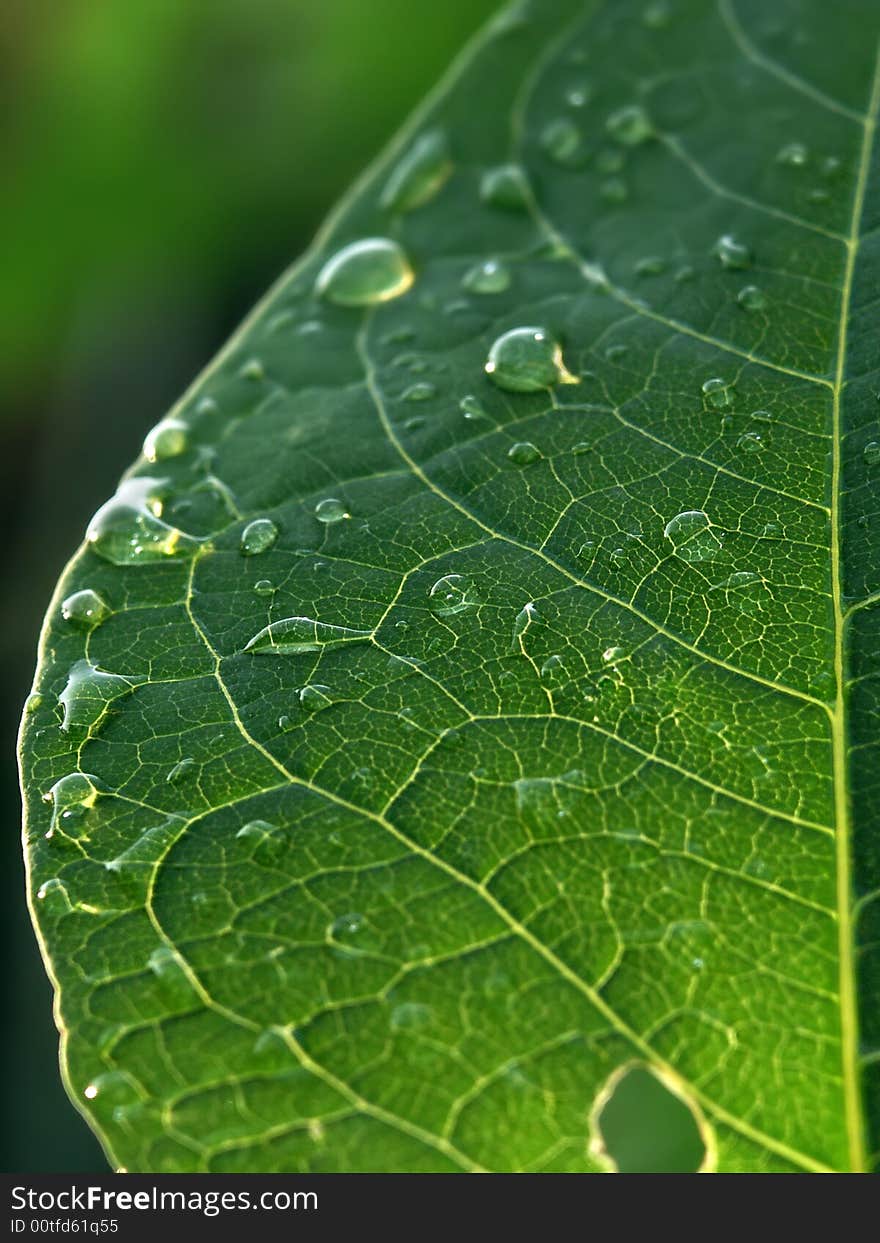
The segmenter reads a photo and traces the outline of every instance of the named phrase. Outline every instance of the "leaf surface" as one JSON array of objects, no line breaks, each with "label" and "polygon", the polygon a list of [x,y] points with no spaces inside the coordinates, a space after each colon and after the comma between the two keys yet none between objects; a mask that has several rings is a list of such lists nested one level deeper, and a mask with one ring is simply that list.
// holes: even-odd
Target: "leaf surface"
[{"label": "leaf surface", "polygon": [[55,981],[66,1081],[117,1164],[133,1170],[598,1170],[604,1165],[590,1121],[604,1088],[633,1060],[653,1068],[697,1113],[713,1169],[778,1171],[867,1169],[880,1143],[880,842],[878,827],[879,465],[876,309],[880,267],[876,52],[880,13],[872,4],[545,0],[503,11],[165,422],[66,570],[49,612],[21,741],[34,914]]}]

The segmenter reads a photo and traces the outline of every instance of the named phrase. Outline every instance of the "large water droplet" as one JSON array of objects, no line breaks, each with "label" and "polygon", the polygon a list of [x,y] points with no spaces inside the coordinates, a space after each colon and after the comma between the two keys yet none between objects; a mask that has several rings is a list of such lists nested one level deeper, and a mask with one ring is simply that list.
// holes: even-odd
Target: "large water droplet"
[{"label": "large water droplet", "polygon": [[508,450],[507,456],[516,466],[525,466],[540,460],[543,456],[540,450],[532,442],[520,442],[515,444]]},{"label": "large water droplet", "polygon": [[462,283],[465,288],[471,292],[483,294],[495,294],[506,291],[509,287],[511,282],[510,272],[506,265],[501,260],[489,259],[469,269],[463,278]]},{"label": "large water droplet", "polygon": [[120,485],[116,495],[97,511],[88,529],[87,540],[98,554],[113,564],[126,565],[155,562],[176,556],[193,556],[204,543],[161,520],[162,505],[158,498],[165,482],[149,478],[139,477],[126,480]]},{"label": "large water droplet", "polygon": [[760,434],[756,432],[745,432],[737,439],[736,446],[740,451],[751,454],[761,451],[764,447],[764,443]]},{"label": "large water droplet", "polygon": [[607,119],[606,128],[615,140],[626,146],[636,146],[653,137],[655,133],[653,125],[646,111],[641,105],[633,104],[624,107],[612,113]]},{"label": "large water droplet", "polygon": [[333,704],[332,693],[329,687],[321,684],[311,684],[302,688],[299,693],[300,704],[307,713],[316,713]]},{"label": "large water droplet", "polygon": [[143,454],[151,463],[181,455],[187,449],[189,430],[186,424],[176,419],[167,419],[157,425],[148,433],[143,446]]},{"label": "large water droplet", "polygon": [[746,310],[751,311],[757,311],[765,309],[767,300],[765,294],[759,287],[752,285],[748,285],[739,291],[737,298],[738,304]]},{"label": "large water droplet", "polygon": [[325,623],[305,617],[290,617],[272,623],[261,630],[246,644],[244,651],[269,654],[296,654],[317,651],[370,640],[373,632]]},{"label": "large water droplet", "polygon": [[259,518],[250,522],[243,530],[240,542],[240,549],[243,555],[250,556],[258,555],[270,549],[275,543],[279,533],[277,525],[269,518]]},{"label": "large water droplet", "polygon": [[476,602],[472,592],[472,585],[467,577],[459,574],[450,574],[438,579],[429,590],[428,595],[429,608],[438,617],[453,616],[476,606]]},{"label": "large water droplet", "polygon": [[402,158],[389,177],[381,196],[381,206],[388,210],[404,212],[420,207],[436,195],[451,174],[453,167],[449,154],[447,139],[442,130],[436,129],[420,136]]},{"label": "large water droplet", "polygon": [[327,261],[319,273],[316,284],[316,293],[337,304],[354,307],[370,305],[390,300],[403,294],[413,285],[414,273],[406,255],[396,242],[383,238],[368,238],[346,246]]},{"label": "large water droplet", "polygon": [[499,388],[515,392],[533,392],[548,388],[559,383],[577,383],[578,379],[565,368],[560,344],[542,327],[530,326],[510,330],[498,338],[491,347],[485,371]]},{"label": "large water droplet", "polygon": [[724,268],[732,270],[740,270],[748,268],[751,264],[753,258],[748,248],[731,234],[725,234],[719,238],[714,247],[714,252]]},{"label": "large water droplet", "polygon": [[63,618],[83,630],[89,630],[98,626],[110,615],[111,611],[105,600],[98,593],[91,589],[82,589],[66,597],[62,603],[61,610]]},{"label": "large water droplet", "polygon": [[482,200],[488,204],[508,210],[521,211],[528,209],[530,195],[527,181],[521,168],[513,164],[506,164],[487,170],[481,179],[480,192]]},{"label": "large water droplet", "polygon": [[318,503],[315,508],[315,517],[324,524],[332,524],[350,518],[350,514],[343,502],[335,498],[326,498]]},{"label": "large water droplet", "polygon": [[702,386],[702,391],[706,405],[715,409],[722,409],[729,408],[733,403],[733,387],[731,383],[721,377],[715,377],[705,381]]},{"label": "large water droplet", "polygon": [[63,707],[62,731],[86,732],[96,726],[113,700],[130,691],[134,684],[125,677],[103,671],[89,661],[84,659],[76,662],[71,669],[65,687],[59,695],[59,704]]},{"label": "large water droplet", "polygon": [[723,547],[720,537],[716,534],[706,513],[702,511],[693,510],[681,512],[667,523],[664,529],[664,536],[671,541],[676,556],[682,560],[691,564],[722,559]]},{"label": "large water droplet", "polygon": [[99,779],[92,774],[80,772],[73,772],[58,780],[43,797],[43,801],[52,803],[52,814],[49,829],[46,836],[51,838],[56,830],[60,828],[69,836],[80,836],[80,831],[85,813],[94,806],[99,794]]}]

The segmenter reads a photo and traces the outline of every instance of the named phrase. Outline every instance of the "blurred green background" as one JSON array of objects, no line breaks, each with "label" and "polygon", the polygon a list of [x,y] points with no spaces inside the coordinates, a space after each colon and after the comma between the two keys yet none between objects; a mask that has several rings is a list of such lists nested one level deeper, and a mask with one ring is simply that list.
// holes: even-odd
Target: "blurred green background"
[{"label": "blurred green background", "polygon": [[5,982],[2,1035],[6,1093],[0,1169],[7,1171],[103,1171],[106,1160],[60,1086],[50,993],[24,907],[14,743],[20,709],[32,677],[38,630],[55,581],[92,515],[138,452],[144,435],[215,352],[270,282],[303,250],[328,209],[438,77],[460,46],[497,6],[493,0],[152,0],[14,0],[0,9],[3,175],[0,232],[6,243],[0,294],[0,462],[7,579],[2,596],[3,747]]}]

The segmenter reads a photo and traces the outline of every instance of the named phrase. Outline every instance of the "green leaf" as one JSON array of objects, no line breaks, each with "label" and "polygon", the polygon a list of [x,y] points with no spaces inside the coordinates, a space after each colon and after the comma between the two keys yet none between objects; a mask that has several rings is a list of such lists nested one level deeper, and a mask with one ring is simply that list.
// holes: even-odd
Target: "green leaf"
[{"label": "green leaf", "polygon": [[136,1170],[600,1170],[602,1111],[628,1065],[647,1066],[689,1106],[703,1131],[707,1165],[724,1170],[864,1170],[880,1146],[880,840],[878,820],[880,594],[876,311],[880,252],[875,59],[880,13],[872,4],[766,6],[758,0],[543,0],[503,12],[161,427],[118,496],[100,511],[51,604],[21,744],[34,912],[55,983],[68,1087],[117,1163]]}]

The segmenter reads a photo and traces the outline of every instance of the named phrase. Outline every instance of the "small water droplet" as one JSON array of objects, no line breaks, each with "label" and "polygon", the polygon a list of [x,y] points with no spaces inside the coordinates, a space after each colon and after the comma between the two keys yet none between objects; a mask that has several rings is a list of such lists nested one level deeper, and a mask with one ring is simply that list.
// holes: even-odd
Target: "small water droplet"
[{"label": "small water droplet", "polygon": [[389,177],[381,197],[381,206],[388,210],[403,212],[414,210],[431,200],[439,191],[452,173],[453,166],[449,153],[447,138],[443,130],[435,129],[420,136],[403,156]]},{"label": "small water droplet", "polygon": [[675,555],[685,562],[692,564],[722,559],[723,551],[722,541],[715,532],[706,512],[695,510],[681,512],[670,520],[664,528],[664,536],[671,541]]},{"label": "small water droplet", "polygon": [[565,99],[569,106],[580,109],[586,106],[591,100],[593,96],[593,90],[587,83],[580,83],[569,88],[565,91]]},{"label": "small water droplet", "polygon": [[57,877],[46,880],[37,890],[36,897],[46,912],[52,915],[64,915],[72,910],[67,889],[63,881]]},{"label": "small water droplet", "polygon": [[476,601],[472,594],[472,585],[467,577],[457,574],[451,574],[442,577],[435,582],[428,592],[429,609],[438,617],[448,617],[458,614],[476,606]]},{"label": "small water droplet", "polygon": [[[418,382],[406,388],[401,395],[402,400],[409,402],[423,402],[434,398],[437,394],[437,390],[435,385],[429,382]],[[344,517],[350,516],[345,513]],[[321,521],[328,521],[322,518]]]},{"label": "small water droplet", "polygon": [[316,713],[332,705],[333,701],[331,692],[329,687],[321,684],[311,684],[302,688],[299,693],[299,701],[304,710],[309,713]]},{"label": "small water droplet", "polygon": [[316,284],[316,293],[335,304],[353,307],[366,306],[390,300],[403,294],[413,285],[414,273],[404,252],[396,242],[385,238],[367,238],[344,247],[327,261],[319,273]]},{"label": "small water droplet", "polygon": [[625,649],[620,646],[610,646],[602,652],[602,658],[605,663],[613,663],[625,656]]},{"label": "small water droplet", "polygon": [[333,524],[351,517],[344,503],[336,498],[326,498],[318,503],[315,508],[315,517],[324,524]]},{"label": "small water droplet", "polygon": [[272,623],[261,630],[246,644],[244,651],[251,651],[260,654],[281,654],[285,655],[312,652],[339,647],[346,644],[366,641],[372,637],[372,631],[356,629],[325,623],[305,617],[290,617]]},{"label": "small water droplet", "polygon": [[632,104],[617,110],[610,115],[606,122],[606,128],[615,140],[626,146],[635,146],[643,143],[654,136],[655,132],[652,122],[645,109],[640,104]]},{"label": "small water droplet", "polygon": [[803,166],[807,163],[809,154],[806,146],[800,142],[792,142],[783,146],[777,154],[776,159],[778,163],[794,167],[799,167]]},{"label": "small water droplet", "polygon": [[601,184],[599,190],[601,197],[610,202],[620,203],[625,201],[629,195],[628,187],[622,179],[614,177],[604,180]]},{"label": "small water droplet", "polygon": [[731,270],[740,270],[748,268],[752,262],[752,257],[748,248],[731,234],[725,234],[720,237],[713,248],[714,253],[724,268]]},{"label": "small water droplet", "polygon": [[705,381],[702,386],[702,391],[706,405],[715,409],[723,409],[731,407],[733,403],[733,385],[725,379],[718,377],[714,377]]},{"label": "small water droplet", "polygon": [[358,912],[349,912],[335,918],[328,929],[330,939],[338,941],[344,941],[355,936],[360,931],[364,924],[364,917]]},{"label": "small water droplet", "polygon": [[530,196],[527,181],[521,168],[513,164],[507,164],[486,170],[480,184],[480,195],[482,200],[490,205],[508,210],[522,211],[528,207]]},{"label": "small water droplet", "polygon": [[148,958],[147,965],[161,986],[161,990],[170,1003],[176,1005],[188,1004],[195,999],[195,993],[183,963],[176,951],[169,946],[164,945],[155,949]]},{"label": "small water droplet", "polygon": [[460,408],[464,414],[465,419],[472,420],[484,419],[489,417],[485,409],[476,397],[472,395],[467,395],[460,401]]},{"label": "small water droplet", "polygon": [[103,671],[86,659],[81,659],[72,666],[64,688],[57,699],[63,710],[61,728],[66,732],[86,733],[94,728],[104,715],[112,701],[131,690],[134,684],[125,677]]},{"label": "small water droplet", "polygon": [[744,309],[750,311],[757,311],[765,309],[767,300],[763,291],[758,287],[753,285],[749,285],[740,290],[737,296],[737,302]]},{"label": "small water droplet", "polygon": [[867,465],[872,466],[880,463],[880,442],[875,441],[871,441],[864,446],[863,453],[863,458]]},{"label": "small water droplet", "polygon": [[761,451],[764,447],[764,443],[760,434],[756,432],[745,432],[736,440],[736,446],[740,451],[752,454]]},{"label": "small water droplet", "polygon": [[577,160],[581,153],[582,139],[579,128],[570,117],[558,117],[548,122],[541,132],[539,141],[541,148],[555,163],[565,166],[570,166],[572,162]]},{"label": "small water droplet", "polygon": [[243,555],[248,556],[258,555],[272,548],[278,537],[279,531],[275,522],[268,518],[258,518],[248,523],[241,534],[240,545],[240,550]]},{"label": "small water droplet", "polygon": [[170,419],[162,421],[150,431],[144,441],[143,454],[151,463],[178,456],[186,451],[188,444],[189,430],[185,423],[175,419]]},{"label": "small water droplet", "polygon": [[276,589],[275,585],[269,579],[261,579],[256,582],[253,589],[256,595],[263,597],[273,595]]},{"label": "small water droplet", "polygon": [[404,1002],[393,1007],[390,1018],[390,1023],[393,1030],[412,1030],[426,1027],[431,1021],[433,1012],[430,1006],[422,1003],[412,1002]]},{"label": "small water droplet", "polygon": [[262,381],[265,377],[265,367],[261,360],[257,358],[251,358],[242,365],[239,370],[239,374],[241,378],[256,382]]},{"label": "small water droplet", "polygon": [[115,495],[94,516],[87,532],[87,541],[100,556],[114,564],[128,565],[160,561],[173,556],[193,556],[203,543],[161,520],[162,505],[158,498],[165,482],[143,477],[124,480]]},{"label": "small water droplet", "polygon": [[593,446],[590,442],[584,441],[579,441],[572,447],[571,451],[573,455],[578,456],[584,455],[592,452]]},{"label": "small water droplet", "polygon": [[92,774],[80,772],[74,772],[58,780],[43,797],[43,801],[52,803],[52,814],[49,829],[45,837],[51,838],[59,827],[69,836],[80,836],[78,832],[85,813],[94,806],[99,794],[99,779]]},{"label": "small water droplet", "polygon": [[578,379],[565,368],[560,344],[542,327],[529,326],[510,330],[498,338],[492,346],[485,367],[486,372],[498,387],[512,392],[533,392],[548,388],[559,383],[577,383]]},{"label": "small water droplet", "polygon": [[502,261],[497,259],[488,259],[470,269],[463,278],[462,283],[465,288],[471,292],[483,294],[495,294],[506,291],[509,287],[511,282],[510,271]]},{"label": "small water droplet", "polygon": [[65,597],[61,607],[62,617],[82,630],[89,630],[98,626],[111,614],[111,610],[101,595],[91,589],[83,589]]},{"label": "small water droplet", "polygon": [[543,455],[539,449],[532,442],[518,442],[511,447],[507,452],[507,456],[516,466],[525,466],[542,459]]},{"label": "small water droplet", "polygon": [[514,621],[511,648],[511,652],[518,653],[522,651],[522,638],[531,626],[539,623],[539,616],[534,602],[527,602],[517,614]]},{"label": "small water droplet", "polygon": [[565,676],[565,671],[563,659],[560,655],[554,654],[547,658],[542,664],[540,670],[540,675],[543,681],[553,683],[559,683]]},{"label": "small water droplet", "polygon": [[286,843],[285,835],[277,826],[267,821],[258,819],[246,823],[236,834],[236,839],[242,841],[251,849],[253,858],[260,862],[267,863],[274,862],[283,853]]},{"label": "small water droplet", "polygon": [[661,256],[652,255],[644,257],[635,264],[634,270],[636,275],[641,276],[652,276],[659,275],[666,271],[667,265],[667,261]]}]

